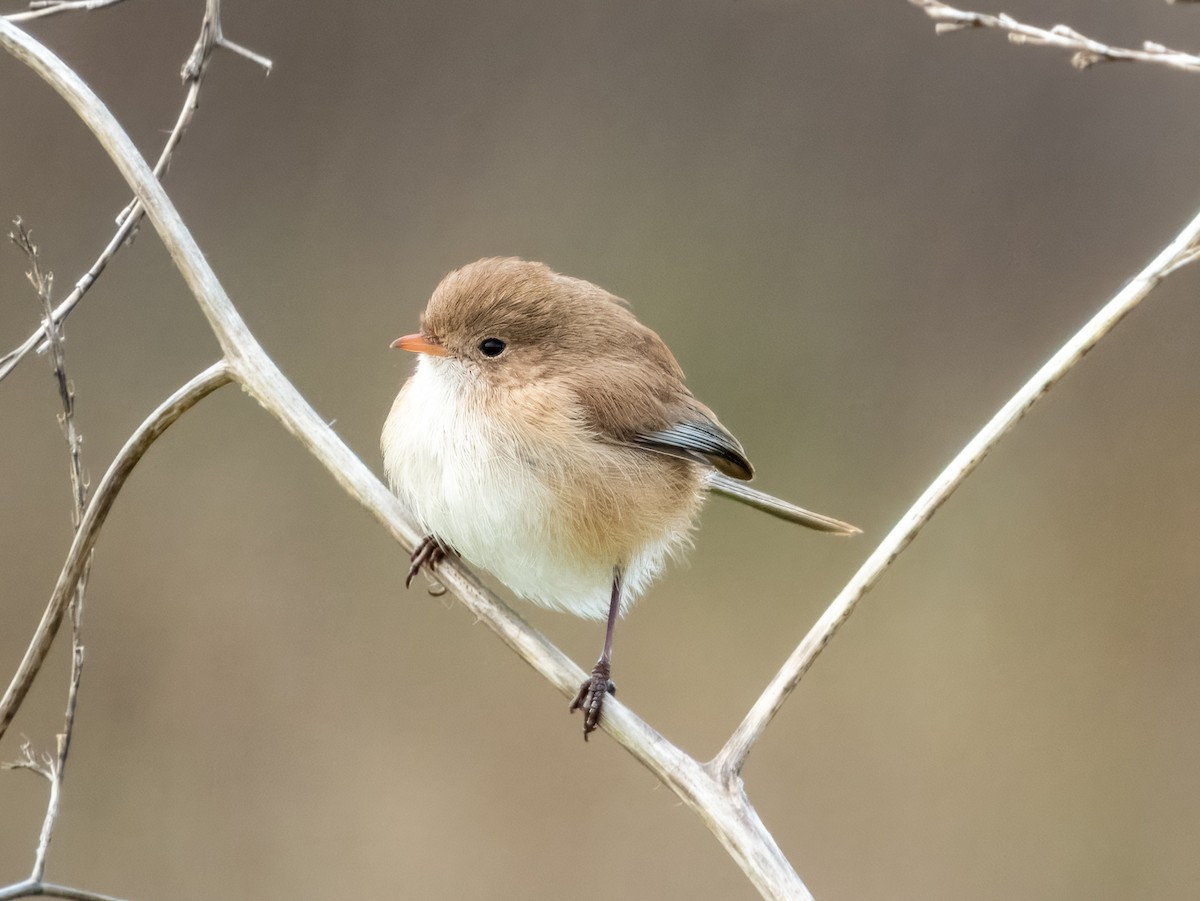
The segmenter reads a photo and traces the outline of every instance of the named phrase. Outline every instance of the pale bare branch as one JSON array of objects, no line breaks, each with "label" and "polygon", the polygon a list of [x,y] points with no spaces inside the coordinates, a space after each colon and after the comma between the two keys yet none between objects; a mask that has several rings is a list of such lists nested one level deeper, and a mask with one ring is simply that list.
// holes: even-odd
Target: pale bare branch
[{"label": "pale bare branch", "polygon": [[942,504],[1028,410],[1184,260],[1196,259],[1195,244],[1200,238],[1200,214],[1196,215],[1160,253],[1112,298],[1033,375],[954,458],[911,507],[860,568],[789,657],[712,763],[730,780],[738,775],[748,752],[826,644],[864,596]]},{"label": "pale bare branch", "polygon": [[206,0],[206,11],[202,21],[200,37],[191,55],[182,68],[181,76],[185,82],[199,79],[211,56],[213,50],[220,47],[248,59],[264,69],[269,76],[273,64],[271,60],[257,53],[232,42],[224,37],[220,17],[220,0]]},{"label": "pale bare branch", "polygon": [[48,782],[53,782],[52,768],[54,760],[44,753],[39,754],[34,750],[31,743],[27,739],[22,742],[20,749],[20,755],[17,760],[0,764],[0,770],[23,770],[31,772],[43,778]]},{"label": "pale bare branch", "polygon": [[[37,246],[32,241],[31,234],[17,218],[10,238],[26,256],[30,266],[27,276],[39,297],[43,315],[43,326],[51,352],[50,356],[62,408],[59,418],[68,446],[72,492],[72,523],[77,532],[85,509],[88,488],[81,457],[82,438],[76,426],[74,386],[67,375],[65,345],[59,324],[54,321],[51,294],[53,274],[42,269]],[[63,779],[73,735],[78,695],[85,653],[82,644],[82,619],[92,556],[89,552],[80,576],[74,587],[69,606],[72,624],[72,660],[63,730],[57,736],[57,751],[47,768],[50,785],[49,797],[30,878],[37,881],[42,879],[58,813]]]},{"label": "pale bare branch", "polygon": [[34,897],[48,897],[64,899],[68,901],[125,901],[125,899],[86,890],[34,880],[27,880],[0,889],[0,901],[14,901],[21,898]]},{"label": "pale bare branch", "polygon": [[935,30],[939,35],[977,28],[986,28],[1006,32],[1013,43],[1056,47],[1072,51],[1071,63],[1077,68],[1084,69],[1100,63],[1133,61],[1159,64],[1187,71],[1200,71],[1200,56],[1171,49],[1154,42],[1145,41],[1140,49],[1129,49],[1111,46],[1083,35],[1066,25],[1056,25],[1048,29],[1024,24],[1003,13],[995,15],[960,10],[936,0],[909,0],[936,21]]},{"label": "pale bare branch", "polygon": [[12,22],[24,22],[52,16],[63,13],[77,11],[91,11],[119,4],[125,0],[33,0],[29,4],[29,11],[9,14],[2,17]]}]

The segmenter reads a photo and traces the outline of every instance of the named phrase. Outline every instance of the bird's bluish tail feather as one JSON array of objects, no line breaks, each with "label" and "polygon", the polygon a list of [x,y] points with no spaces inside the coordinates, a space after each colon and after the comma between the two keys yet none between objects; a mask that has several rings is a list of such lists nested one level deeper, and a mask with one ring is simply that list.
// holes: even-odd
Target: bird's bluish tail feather
[{"label": "bird's bluish tail feather", "polygon": [[750,487],[744,483],[717,472],[710,472],[707,485],[712,492],[728,497],[781,519],[816,530],[841,535],[859,534],[862,530],[852,525],[834,518],[810,511]]}]

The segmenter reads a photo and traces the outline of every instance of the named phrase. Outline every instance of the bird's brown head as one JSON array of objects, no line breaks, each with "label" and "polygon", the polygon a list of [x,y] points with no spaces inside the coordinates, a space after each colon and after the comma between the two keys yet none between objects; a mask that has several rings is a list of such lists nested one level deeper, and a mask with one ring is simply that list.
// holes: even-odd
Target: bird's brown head
[{"label": "bird's brown head", "polygon": [[393,347],[457,361],[493,384],[530,381],[586,366],[598,358],[621,360],[645,354],[647,342],[661,343],[651,331],[640,324],[619,298],[588,282],[556,273],[544,264],[512,258],[485,258],[449,273],[436,288],[421,318],[420,333],[398,338]]}]

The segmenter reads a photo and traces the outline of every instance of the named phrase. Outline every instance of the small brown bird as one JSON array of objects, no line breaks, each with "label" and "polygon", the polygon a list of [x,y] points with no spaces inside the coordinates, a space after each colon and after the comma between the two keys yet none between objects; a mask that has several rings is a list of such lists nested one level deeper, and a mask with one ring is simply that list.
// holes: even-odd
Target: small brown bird
[{"label": "small brown bird", "polygon": [[608,621],[602,654],[570,708],[583,710],[585,739],[598,723],[606,694],[615,690],[610,675],[614,623],[687,542],[706,493],[717,492],[789,521],[827,532],[852,535],[858,528],[800,508],[745,486],[754,471],[740,443],[685,386],[682,370],[660,337],[636,319],[624,301],[588,282],[556,273],[542,263],[489,257],[449,273],[435,290],[420,321],[420,332],[397,339],[392,346],[420,354],[416,371],[400,390],[383,429],[381,444],[388,481],[428,535],[414,552],[406,586],[424,565],[433,568],[449,552],[489,570],[518,595],[543,606]]}]

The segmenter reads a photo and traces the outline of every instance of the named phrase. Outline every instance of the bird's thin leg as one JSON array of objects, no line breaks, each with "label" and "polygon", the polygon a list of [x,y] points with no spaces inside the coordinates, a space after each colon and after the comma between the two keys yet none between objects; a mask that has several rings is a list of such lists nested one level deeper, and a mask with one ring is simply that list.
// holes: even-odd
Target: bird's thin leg
[{"label": "bird's thin leg", "polygon": [[405,580],[405,587],[408,588],[413,580],[423,567],[427,567],[432,573],[447,554],[447,550],[435,536],[428,534],[417,546],[414,550],[411,557],[411,564]]},{"label": "bird's thin leg", "polygon": [[595,730],[599,722],[606,694],[615,694],[617,688],[610,678],[612,645],[615,625],[620,609],[622,582],[622,569],[618,566],[614,568],[612,590],[603,651],[592,671],[591,677],[582,684],[578,693],[571,705],[570,711],[581,710],[584,715],[583,734],[586,741],[590,732]]}]

